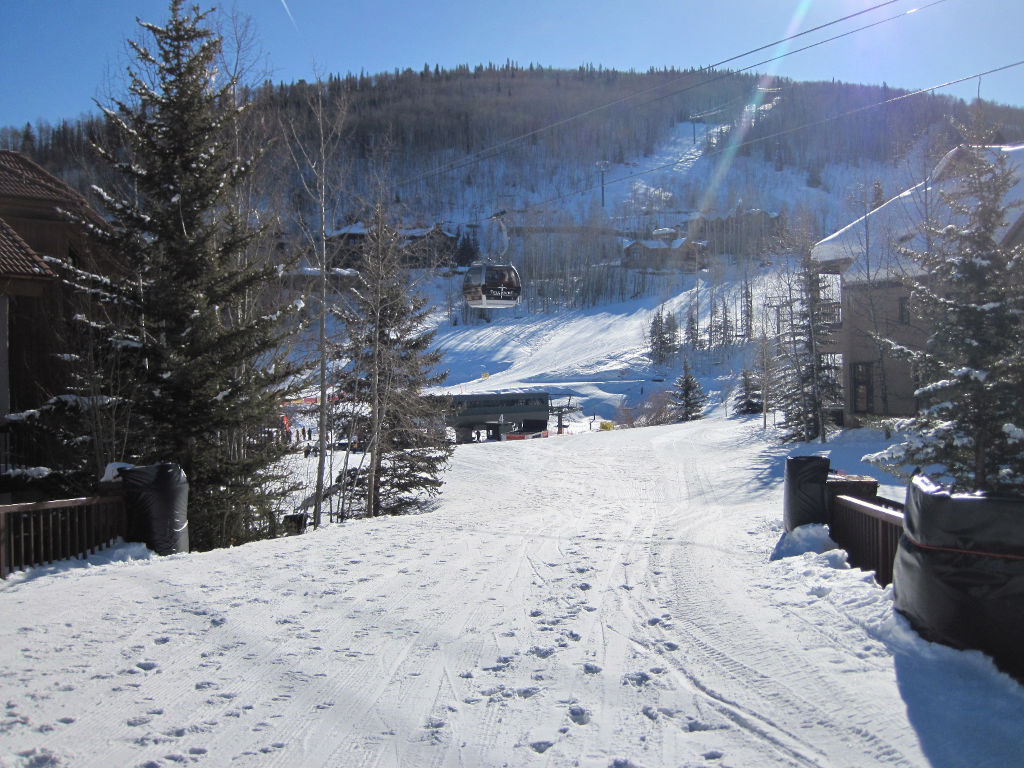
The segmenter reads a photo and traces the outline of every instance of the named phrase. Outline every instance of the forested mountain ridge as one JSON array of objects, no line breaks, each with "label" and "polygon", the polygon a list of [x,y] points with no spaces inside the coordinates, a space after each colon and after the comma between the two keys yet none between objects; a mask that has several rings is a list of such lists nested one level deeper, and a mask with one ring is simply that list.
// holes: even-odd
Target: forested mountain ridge
[{"label": "forested mountain ridge", "polygon": [[[691,121],[693,143],[706,155],[722,151],[725,140],[739,156],[764,160],[775,170],[814,188],[822,186],[829,166],[898,166],[927,135],[932,154],[942,153],[959,139],[953,123],[971,121],[970,108],[961,100],[934,94],[912,94],[886,87],[823,82],[811,83],[727,71],[659,69],[624,72],[589,66],[568,70],[504,63],[442,69],[438,66],[370,75],[331,76],[321,82],[265,83],[239,88],[237,98],[248,105],[239,139],[241,154],[262,152],[257,185],[264,216],[278,217],[285,232],[297,216],[310,215],[288,143],[313,143],[317,120],[327,115],[340,126],[340,138],[326,173],[337,180],[336,225],[359,219],[373,176],[370,167],[386,154],[395,199],[409,224],[448,221],[457,226],[478,223],[500,207],[517,211],[525,218],[543,216],[581,225],[596,216],[593,191],[602,180],[596,163],[629,168],[640,184],[651,184],[652,155]],[[87,145],[92,140],[107,144],[112,140],[103,117],[88,116],[67,122],[0,128],[0,147],[20,150],[85,194],[105,174]],[[711,204],[698,187],[671,189],[676,208],[780,208],[779,200],[761,195],[770,185],[732,181],[731,189]],[[1024,110],[982,102],[982,117],[1008,141],[1024,140]],[[835,224],[820,216],[810,226],[819,230]],[[321,95],[319,118],[311,105]],[[729,172],[744,173],[738,163]]]}]

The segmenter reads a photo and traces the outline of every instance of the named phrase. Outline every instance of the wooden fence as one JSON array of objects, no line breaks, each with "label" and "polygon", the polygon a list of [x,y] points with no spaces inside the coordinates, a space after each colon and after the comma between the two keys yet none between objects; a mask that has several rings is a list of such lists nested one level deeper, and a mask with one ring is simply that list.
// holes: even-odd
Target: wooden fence
[{"label": "wooden fence", "polygon": [[123,499],[118,496],[81,498],[0,506],[0,578],[6,579],[7,573],[70,558],[83,558],[115,543],[118,538],[126,536],[126,517]]},{"label": "wooden fence", "polygon": [[837,495],[832,502],[829,514],[829,529],[831,538],[849,554],[849,562],[854,567],[875,571],[877,581],[884,586],[892,582],[893,563],[904,523],[901,503],[879,498],[869,501],[845,495]]}]

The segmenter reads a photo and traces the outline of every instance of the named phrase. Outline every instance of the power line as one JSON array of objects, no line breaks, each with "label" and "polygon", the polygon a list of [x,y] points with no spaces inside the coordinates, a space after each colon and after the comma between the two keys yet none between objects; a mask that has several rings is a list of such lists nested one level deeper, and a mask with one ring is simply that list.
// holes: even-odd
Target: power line
[{"label": "power line", "polygon": [[[396,183],[396,187],[401,187],[467,167],[499,154],[512,145],[539,134],[562,126],[576,120],[665,88],[685,79],[692,79],[694,73],[688,72],[675,80],[650,87],[586,110],[512,138],[496,143],[469,156]],[[643,103],[649,103],[673,96],[729,78],[737,74],[857,33],[943,3],[949,0],[934,0],[927,4],[794,50],[783,53],[729,73],[724,73],[652,99]],[[710,71],[729,63],[888,6],[902,0],[886,0],[880,3],[814,27],[757,47],[701,68],[698,72]]]},{"label": "power line", "polygon": [[[830,43],[889,22],[900,19],[928,8],[949,1],[947,0],[933,0],[933,2],[871,23],[807,45],[763,60],[739,69],[725,73],[700,84],[705,85],[731,76],[735,74],[745,72],[795,54],[807,51],[825,44]],[[659,100],[684,92],[690,88],[658,96]]]},{"label": "power line", "polygon": [[[822,125],[866,111],[972,80],[1012,69],[1024,65],[1024,59],[982,72],[962,77],[926,88],[920,89],[824,118],[763,136],[730,145],[730,149],[739,149],[803,130]],[[630,173],[624,176],[606,181],[606,186],[625,181],[670,168],[678,164],[678,160],[640,171]],[[548,205],[595,190],[597,185],[587,187],[532,204],[528,208],[537,208]],[[722,153],[726,149],[720,149],[705,155],[712,156]]]}]

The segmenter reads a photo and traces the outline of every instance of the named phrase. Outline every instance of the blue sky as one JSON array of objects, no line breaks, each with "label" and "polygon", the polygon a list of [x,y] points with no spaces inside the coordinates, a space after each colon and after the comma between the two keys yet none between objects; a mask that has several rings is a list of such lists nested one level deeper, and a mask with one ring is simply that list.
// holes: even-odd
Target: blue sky
[{"label": "blue sky", "polygon": [[[266,74],[274,82],[315,79],[316,74],[375,73],[400,69],[511,61],[566,68],[588,63],[617,69],[682,68],[712,64],[884,2],[880,0],[586,0],[515,0],[498,3],[478,0],[449,0],[444,3],[414,3],[402,0],[231,0],[220,7],[250,17]],[[1024,60],[1024,0],[915,0],[897,0],[878,9],[793,41],[792,49],[895,16],[900,17],[754,70],[805,80],[836,80],[922,89]],[[124,93],[121,75],[127,62],[124,39],[138,34],[136,16],[159,23],[167,17],[167,0],[5,0],[0,36],[0,126],[73,118],[96,109],[93,99]],[[1024,107],[1024,65],[981,78],[982,98]],[[978,92],[978,79],[940,91],[969,99]],[[750,66],[781,51],[774,48],[730,63],[735,68]]]}]

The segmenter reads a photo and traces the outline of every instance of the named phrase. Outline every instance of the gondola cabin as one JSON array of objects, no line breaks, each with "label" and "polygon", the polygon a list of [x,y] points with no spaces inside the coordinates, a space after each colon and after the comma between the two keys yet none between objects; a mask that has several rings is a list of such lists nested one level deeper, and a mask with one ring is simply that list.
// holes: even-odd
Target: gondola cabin
[{"label": "gondola cabin", "polygon": [[512,264],[487,264],[477,263],[470,266],[463,281],[463,292],[467,305],[474,308],[510,308],[519,303],[521,292],[521,281],[517,269]]}]

